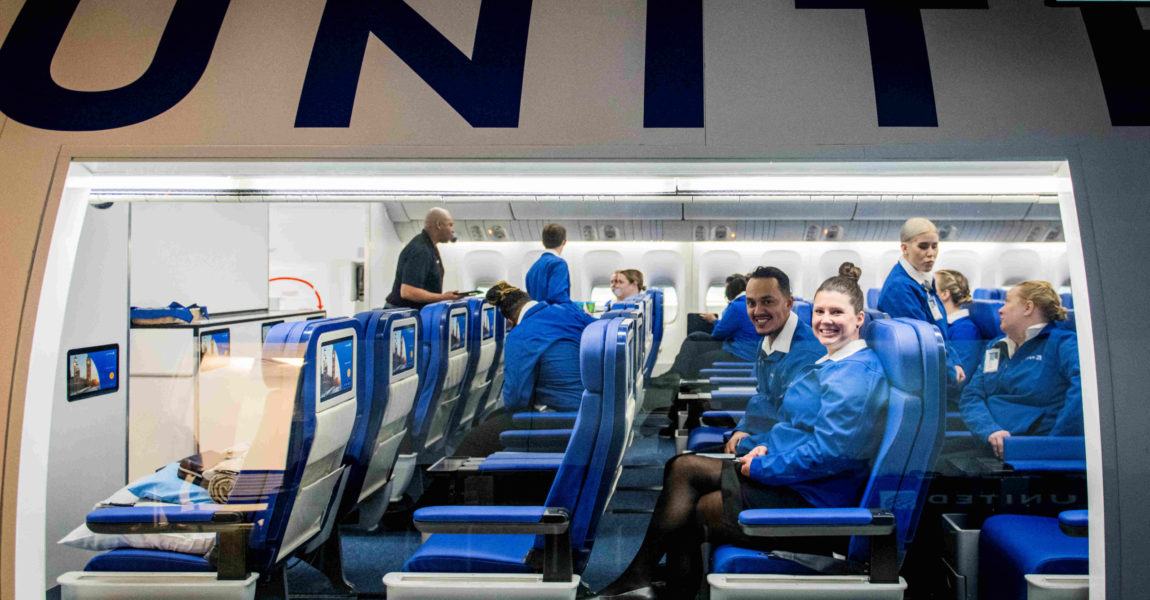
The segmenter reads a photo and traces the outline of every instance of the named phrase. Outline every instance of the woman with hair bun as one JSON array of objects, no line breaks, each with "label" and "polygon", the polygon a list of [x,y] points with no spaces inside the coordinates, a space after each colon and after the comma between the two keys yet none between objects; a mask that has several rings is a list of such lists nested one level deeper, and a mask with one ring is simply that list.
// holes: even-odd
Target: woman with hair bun
[{"label": "woman with hair bun", "polygon": [[504,342],[504,381],[502,391],[503,407],[471,432],[455,452],[462,456],[485,456],[502,448],[498,438],[499,433],[512,428],[512,416],[519,412],[544,410],[577,411],[584,389],[579,368],[579,348],[582,332],[594,319],[573,303],[550,304],[533,301],[525,291],[502,280],[487,291],[486,300],[499,308],[510,327]]},{"label": "woman with hair bun", "polygon": [[[948,335],[951,347],[955,353],[956,362],[963,368],[964,373],[973,374],[981,358],[985,344],[977,327],[969,315],[969,311],[965,307],[973,301],[968,281],[961,272],[954,270],[939,270],[934,272],[937,294],[945,309],[948,327]],[[952,385],[948,391],[948,396],[952,404],[956,403],[961,392],[961,386]]]},{"label": "woman with hair bun", "polygon": [[[752,538],[740,532],[738,512],[752,508],[843,507],[858,505],[884,431],[889,388],[882,365],[859,335],[864,320],[862,292],[858,285],[859,268],[844,262],[837,276],[824,281],[813,298],[812,329],[828,353],[793,381],[777,407],[778,422],[763,436],[763,443],[736,461],[686,454],[676,456],[665,466],[663,487],[642,544],[628,568],[600,594],[600,598],[694,598],[703,575],[699,544],[706,541],[769,549],[824,554],[846,551],[847,537],[795,538]],[[663,554],[667,554],[666,582],[655,582],[656,568]]]},{"label": "woman with hair bun", "polygon": [[931,273],[938,255],[939,239],[937,227],[928,219],[917,217],[907,220],[901,228],[899,236],[902,255],[889,273],[881,289],[877,308],[893,317],[904,317],[936,324],[946,342],[948,380],[953,386],[962,383],[968,375],[956,359],[957,352],[951,347],[947,318],[941,300],[935,290],[935,283]]},{"label": "woman with hair bun", "polygon": [[1054,322],[1066,320],[1067,313],[1050,283],[1043,281],[1026,281],[1011,288],[999,313],[1004,336],[990,342],[982,358],[982,363],[963,392],[960,403],[962,417],[974,437],[987,443],[996,456],[1002,457],[1003,439],[1015,435],[1083,436],[1083,423],[1079,363],[1076,332],[1054,326]]}]

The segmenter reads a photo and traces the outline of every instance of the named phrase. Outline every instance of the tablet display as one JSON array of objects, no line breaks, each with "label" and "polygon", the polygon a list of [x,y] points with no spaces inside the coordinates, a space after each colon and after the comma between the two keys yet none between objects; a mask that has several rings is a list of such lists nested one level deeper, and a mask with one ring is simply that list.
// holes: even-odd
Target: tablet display
[{"label": "tablet display", "polygon": [[415,368],[415,352],[416,348],[415,337],[415,324],[393,328],[392,334],[392,375],[399,374]]},{"label": "tablet display", "polygon": [[320,403],[336,397],[352,389],[354,378],[354,342],[352,336],[321,343],[320,357]]},{"label": "tablet display", "polygon": [[464,347],[466,340],[466,312],[461,311],[450,316],[450,350],[456,350]]},{"label": "tablet display", "polygon": [[69,350],[66,356],[67,401],[72,401],[117,391],[119,383],[118,366],[118,344],[107,345]]},{"label": "tablet display", "polygon": [[496,321],[496,312],[495,307],[485,307],[483,311],[481,339],[485,340],[490,339],[494,336]]}]

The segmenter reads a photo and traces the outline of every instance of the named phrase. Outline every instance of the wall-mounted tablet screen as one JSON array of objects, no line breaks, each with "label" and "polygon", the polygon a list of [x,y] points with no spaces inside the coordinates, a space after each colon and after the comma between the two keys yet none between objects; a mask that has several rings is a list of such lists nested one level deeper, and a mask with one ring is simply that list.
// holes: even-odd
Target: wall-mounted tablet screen
[{"label": "wall-mounted tablet screen", "polygon": [[277,320],[279,321],[274,321],[263,323],[261,327],[261,343],[266,342],[267,337],[271,329],[276,325],[285,322],[282,320]]},{"label": "wall-mounted tablet screen", "polygon": [[494,335],[496,323],[496,312],[494,307],[485,307],[483,311],[482,326],[482,340],[491,339]]},{"label": "wall-mounted tablet screen", "polygon": [[396,327],[392,330],[391,353],[392,374],[399,374],[415,368],[415,354],[416,350],[415,331],[415,324]]},{"label": "wall-mounted tablet screen", "polygon": [[66,378],[67,400],[72,401],[117,391],[119,384],[118,361],[118,344],[107,345],[69,350],[66,356]]},{"label": "wall-mounted tablet screen", "polygon": [[321,343],[320,356],[320,402],[326,401],[352,389],[355,375],[354,370],[354,341],[352,337],[347,337]]},{"label": "wall-mounted tablet screen", "polygon": [[214,369],[226,365],[230,354],[230,330],[225,329],[201,332],[199,337],[200,367],[201,372]]},{"label": "wall-mounted tablet screen", "polygon": [[450,349],[453,351],[464,347],[466,340],[466,321],[467,315],[463,310],[450,316]]}]

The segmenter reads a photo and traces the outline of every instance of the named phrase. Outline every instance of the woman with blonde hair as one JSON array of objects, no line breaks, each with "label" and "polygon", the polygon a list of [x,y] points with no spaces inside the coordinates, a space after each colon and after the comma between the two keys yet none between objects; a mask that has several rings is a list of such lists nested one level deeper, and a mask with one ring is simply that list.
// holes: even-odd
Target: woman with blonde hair
[{"label": "woman with blonde hair", "polygon": [[644,283],[644,278],[641,271],[634,269],[622,269],[614,272],[610,280],[611,290],[616,299],[613,302],[629,301],[634,299],[640,294],[647,289]]},{"label": "woman with blonde hair", "polygon": [[901,228],[899,236],[902,255],[889,273],[881,289],[877,308],[893,317],[904,317],[936,324],[946,341],[948,382],[953,386],[962,383],[967,375],[956,359],[957,354],[949,342],[947,316],[935,287],[935,282],[931,274],[937,258],[939,249],[939,235],[936,225],[928,219],[917,217],[907,220]]},{"label": "woman with blonde hair", "polygon": [[1003,440],[1013,435],[1083,436],[1083,423],[1080,378],[1076,333],[1056,326],[1054,322],[1066,320],[1067,313],[1052,285],[1044,281],[1026,281],[1011,288],[999,313],[1004,336],[992,341],[984,353],[981,366],[975,371],[960,400],[960,411],[968,428],[976,439],[986,442],[998,457],[1002,456]]}]

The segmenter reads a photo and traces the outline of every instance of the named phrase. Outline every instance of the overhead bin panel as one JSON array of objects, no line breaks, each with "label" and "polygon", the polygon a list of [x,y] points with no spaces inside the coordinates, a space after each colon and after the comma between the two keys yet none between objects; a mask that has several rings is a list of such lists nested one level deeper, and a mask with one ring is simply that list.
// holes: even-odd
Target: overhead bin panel
[{"label": "overhead bin panel", "polygon": [[591,202],[571,200],[553,201],[514,201],[510,203],[510,211],[515,219],[531,219],[548,220],[577,219],[591,215],[601,219],[627,220],[646,219],[682,219],[682,203],[675,201],[624,201],[598,200],[604,197],[590,197],[597,199]]},{"label": "overhead bin panel", "polygon": [[704,220],[725,219],[796,220],[821,219],[851,219],[855,210],[855,198],[840,200],[827,199],[813,200],[808,197],[790,199],[748,200],[697,200],[683,204],[683,218]]},{"label": "overhead bin panel", "polygon": [[1023,219],[1036,197],[1020,197],[1016,200],[994,201],[989,197],[919,196],[884,196],[878,201],[859,201],[854,216],[855,220],[903,220],[909,215],[924,217],[929,219],[980,220],[992,219],[1007,220]]},{"label": "overhead bin panel", "polygon": [[447,209],[455,220],[502,220],[511,221],[513,217],[508,202],[488,199],[471,199],[467,200],[456,198],[446,201],[439,199],[434,199],[422,201],[403,201],[403,207],[408,219],[422,221],[425,217],[428,211],[435,207],[439,207]]}]

